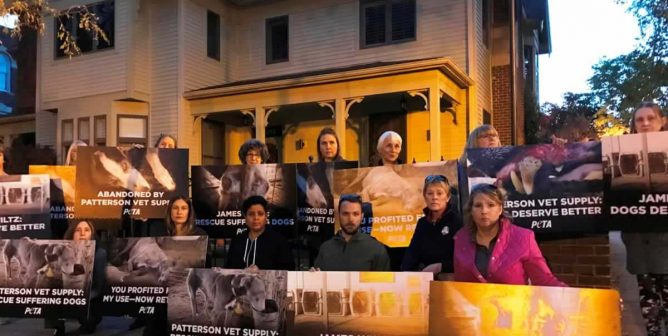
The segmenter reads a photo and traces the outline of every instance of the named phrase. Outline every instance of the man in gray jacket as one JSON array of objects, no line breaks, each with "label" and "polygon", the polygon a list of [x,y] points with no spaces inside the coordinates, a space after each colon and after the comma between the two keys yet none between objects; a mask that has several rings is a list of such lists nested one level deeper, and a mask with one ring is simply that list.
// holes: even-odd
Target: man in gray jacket
[{"label": "man in gray jacket", "polygon": [[322,244],[315,262],[315,269],[323,271],[390,271],[390,261],[385,246],[369,235],[359,231],[363,216],[362,211],[362,201],[359,195],[342,195],[339,201],[338,213],[341,230],[332,238]]}]

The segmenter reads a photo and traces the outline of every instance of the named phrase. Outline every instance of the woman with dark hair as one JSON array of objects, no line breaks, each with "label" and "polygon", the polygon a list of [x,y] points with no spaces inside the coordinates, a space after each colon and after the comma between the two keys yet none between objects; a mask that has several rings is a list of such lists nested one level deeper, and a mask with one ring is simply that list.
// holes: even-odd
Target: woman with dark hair
[{"label": "woman with dark hair", "polygon": [[160,134],[154,146],[156,148],[165,148],[172,149],[177,148],[177,143],[176,139],[172,136],[168,134]]},{"label": "woman with dark hair", "polygon": [[340,154],[339,139],[336,133],[333,129],[329,127],[324,127],[320,132],[317,139],[318,147],[318,162],[329,162],[344,161]]},{"label": "woman with dark hair", "polygon": [[[102,320],[102,315],[99,308],[102,304],[102,293],[104,289],[106,281],[106,274],[107,254],[105,249],[100,246],[100,244],[95,244],[95,250],[90,297],[90,302],[89,315],[85,318],[79,318],[80,325],[79,334],[92,334],[96,329],[97,324]],[[64,236],[64,239],[77,241],[86,240],[95,240],[96,232],[94,225],[90,220],[82,220],[78,221],[71,221]]]},{"label": "woman with dark hair", "polygon": [[257,164],[266,163],[269,158],[269,153],[266,145],[262,141],[255,139],[250,139],[243,143],[240,147],[238,154],[238,156],[242,164],[251,165]]},{"label": "woman with dark hair", "polygon": [[263,270],[295,270],[295,265],[291,250],[287,241],[280,233],[274,231],[271,227],[267,227],[268,217],[268,202],[261,196],[252,196],[243,201],[242,212],[246,222],[247,230],[243,233],[232,239],[227,257],[225,267],[234,269]]},{"label": "woman with dark hair", "polygon": [[[661,335],[662,324],[668,323],[668,232],[627,232],[623,230],[621,236],[627,250],[627,269],[630,274],[636,274],[639,290],[641,312],[646,324],[647,336]],[[666,120],[666,116],[657,104],[650,102],[643,102],[633,112],[630,125],[632,133],[647,133],[663,131]]]},{"label": "woman with dark hair", "polygon": [[514,225],[504,213],[504,197],[502,193],[497,187],[487,184],[479,184],[472,189],[464,213],[465,226],[455,235],[454,264],[455,281],[491,283],[548,286],[567,286],[552,274],[537,244],[533,231]]},{"label": "woman with dark hair", "polygon": [[463,226],[457,209],[449,205],[451,194],[451,189],[448,179],[442,175],[428,175],[424,181],[423,194],[427,206],[423,209],[425,216],[419,219],[408,248],[405,253],[401,267],[401,271],[430,271],[436,274],[453,272],[454,235]]},{"label": "woman with dark hair", "polygon": [[195,218],[192,203],[186,196],[175,196],[169,201],[165,221],[167,234],[171,236],[187,236],[191,235],[198,236],[205,236],[207,235],[205,231],[195,225]]}]

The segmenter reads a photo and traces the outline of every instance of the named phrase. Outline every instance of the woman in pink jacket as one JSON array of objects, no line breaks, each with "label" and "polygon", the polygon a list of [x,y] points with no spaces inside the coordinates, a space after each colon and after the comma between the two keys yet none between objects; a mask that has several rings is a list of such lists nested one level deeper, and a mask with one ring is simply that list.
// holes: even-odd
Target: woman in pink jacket
[{"label": "woman in pink jacket", "polygon": [[568,286],[553,275],[546,263],[536,242],[533,231],[514,225],[503,213],[503,194],[495,186],[487,184],[480,184],[472,189],[464,214],[465,225],[455,236],[454,269],[456,281],[508,284],[550,286]]}]

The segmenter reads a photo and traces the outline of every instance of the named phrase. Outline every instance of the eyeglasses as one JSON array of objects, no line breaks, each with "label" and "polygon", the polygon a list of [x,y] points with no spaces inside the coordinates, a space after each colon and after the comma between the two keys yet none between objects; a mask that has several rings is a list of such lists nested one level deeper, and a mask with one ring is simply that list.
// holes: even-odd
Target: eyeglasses
[{"label": "eyeglasses", "polygon": [[428,175],[425,179],[425,184],[429,184],[437,182],[443,182],[449,185],[449,180],[443,175]]},{"label": "eyeglasses", "polygon": [[488,139],[497,138],[498,136],[498,134],[490,133],[486,133],[477,136],[477,139],[481,139],[485,138]]}]

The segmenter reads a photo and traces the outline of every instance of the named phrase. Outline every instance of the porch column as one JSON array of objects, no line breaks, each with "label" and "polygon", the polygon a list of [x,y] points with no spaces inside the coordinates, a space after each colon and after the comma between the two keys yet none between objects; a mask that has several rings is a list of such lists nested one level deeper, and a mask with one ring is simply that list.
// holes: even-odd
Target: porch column
[{"label": "porch column", "polygon": [[259,107],[255,107],[255,138],[263,142],[264,144],[265,140],[265,108],[261,106],[257,106]]},{"label": "porch column", "polygon": [[334,117],[335,121],[335,130],[337,135],[339,139],[339,153],[341,157],[346,157],[346,131],[347,109],[346,102],[344,98],[337,98],[335,102],[335,113]]},{"label": "porch column", "polygon": [[440,97],[438,88],[433,87],[429,89],[429,113],[430,135],[430,161],[435,162],[440,161],[441,155],[441,128]]}]

